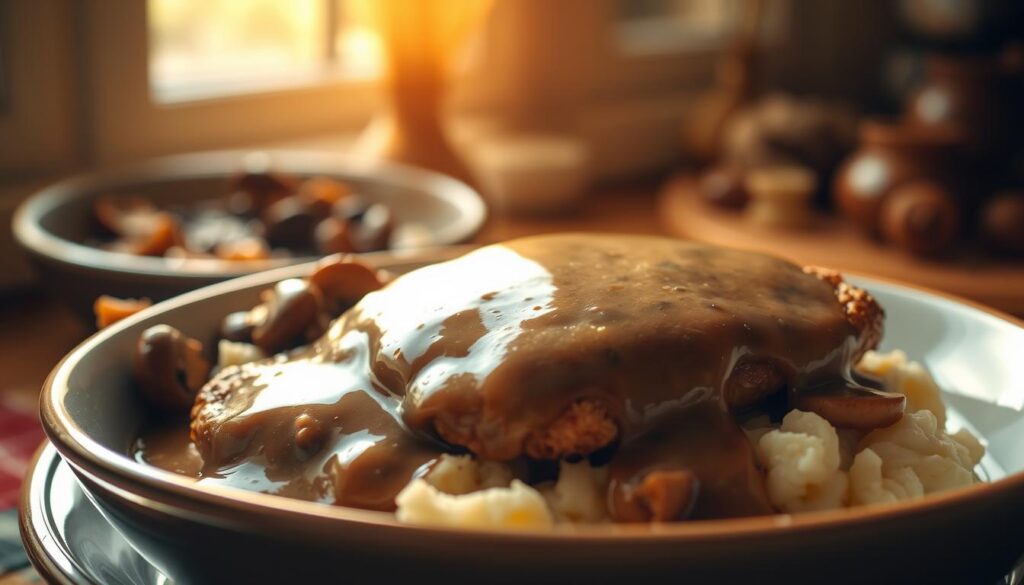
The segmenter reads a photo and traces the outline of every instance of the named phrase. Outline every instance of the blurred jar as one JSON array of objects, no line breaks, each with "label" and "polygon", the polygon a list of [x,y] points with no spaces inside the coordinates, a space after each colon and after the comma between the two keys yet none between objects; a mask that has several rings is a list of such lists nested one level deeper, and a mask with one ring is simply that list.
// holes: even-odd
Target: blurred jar
[{"label": "blurred jar", "polygon": [[[893,195],[904,197],[915,191],[899,193],[899,188],[912,182],[924,181],[942,187],[929,193],[929,200],[940,206],[945,216],[950,208],[962,212],[963,207],[960,195],[963,132],[956,127],[947,125],[923,126],[897,122],[865,121],[860,128],[860,146],[841,167],[836,175],[834,187],[835,201],[839,209],[863,231],[874,236],[889,239],[882,231],[882,218],[902,208]],[[956,237],[956,233],[944,233],[934,235],[944,241],[923,243],[919,246],[904,247],[938,253]]]},{"label": "blurred jar", "polygon": [[910,123],[932,127],[954,124],[961,126],[966,142],[977,155],[982,156],[1004,148],[1018,129],[1011,121],[1015,116],[1017,108],[1013,102],[1007,76],[997,56],[965,56],[935,55],[929,58],[925,83],[909,97],[906,115]]}]

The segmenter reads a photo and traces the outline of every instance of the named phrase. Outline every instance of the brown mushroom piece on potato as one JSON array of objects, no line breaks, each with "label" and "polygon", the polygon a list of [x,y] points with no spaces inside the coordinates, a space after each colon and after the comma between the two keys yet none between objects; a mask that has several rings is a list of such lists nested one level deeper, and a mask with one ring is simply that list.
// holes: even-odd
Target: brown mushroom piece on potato
[{"label": "brown mushroom piece on potato", "polygon": [[831,389],[820,392],[795,392],[790,401],[791,406],[802,411],[814,412],[836,427],[855,429],[871,429],[887,427],[897,422],[902,418],[907,398],[901,394],[879,391],[867,388],[848,387],[837,390]]}]

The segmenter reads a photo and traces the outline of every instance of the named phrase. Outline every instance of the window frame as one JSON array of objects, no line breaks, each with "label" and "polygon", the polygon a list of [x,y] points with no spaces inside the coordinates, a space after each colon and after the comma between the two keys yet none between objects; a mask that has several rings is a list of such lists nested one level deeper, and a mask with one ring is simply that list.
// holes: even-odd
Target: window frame
[{"label": "window frame", "polygon": [[[648,94],[704,86],[710,81],[717,58],[728,45],[735,30],[694,38],[676,37],[669,42],[665,38],[665,31],[673,26],[663,19],[652,18],[631,22],[622,22],[617,13],[617,0],[600,0],[604,14],[599,20],[604,26],[598,33],[603,50],[604,65],[598,69],[594,90],[603,94],[627,91],[636,94]],[[657,34],[663,38],[642,47],[626,38],[632,34],[640,30]],[[729,1],[732,5],[732,17],[737,19],[741,0],[715,0],[719,2]]]},{"label": "window frame", "polygon": [[[635,52],[622,45],[617,0],[498,0],[487,23],[480,54],[453,79],[454,112],[497,119],[509,113],[509,99],[528,119],[558,100],[557,106],[578,113],[580,135],[591,145],[600,173],[612,176],[661,167],[679,160],[681,134],[688,111],[700,92],[712,83],[717,58],[728,43],[728,35],[713,42],[681,43],[664,46],[664,50]],[[82,4],[87,85],[85,95],[91,162],[105,164],[182,151],[295,142],[329,136],[354,135],[371,120],[384,102],[384,84],[378,79],[335,79],[325,83],[161,104],[153,97],[148,73],[149,45],[145,0],[109,0]],[[530,54],[548,63],[535,73],[520,65],[517,73],[507,74],[511,58],[529,59],[512,50],[516,42],[505,28],[517,29],[539,47]],[[775,22],[790,2],[782,0],[773,11]],[[584,71],[575,79],[564,79],[559,71]],[[518,91],[520,86],[532,86],[538,96]],[[612,144],[636,146],[614,152]],[[335,0],[324,1],[336,11]],[[551,27],[548,18],[561,24]],[[761,39],[779,36],[762,34]]]},{"label": "window frame", "polygon": [[0,98],[0,136],[5,137],[0,146],[0,176],[3,182],[19,181],[27,177],[69,169],[79,163],[81,158],[80,127],[77,119],[78,105],[74,97],[77,75],[75,55],[74,12],[70,3],[57,0],[39,0],[35,2],[0,2],[0,56],[4,79],[3,94]]},{"label": "window frame", "polygon": [[356,130],[368,122],[381,101],[379,83],[375,80],[340,78],[328,75],[328,82],[160,104],[150,87],[147,3],[139,0],[106,0],[84,4],[85,49],[88,56],[87,77],[92,82],[86,87],[92,126],[92,152],[94,161],[101,164],[127,161],[159,154],[256,144]]}]

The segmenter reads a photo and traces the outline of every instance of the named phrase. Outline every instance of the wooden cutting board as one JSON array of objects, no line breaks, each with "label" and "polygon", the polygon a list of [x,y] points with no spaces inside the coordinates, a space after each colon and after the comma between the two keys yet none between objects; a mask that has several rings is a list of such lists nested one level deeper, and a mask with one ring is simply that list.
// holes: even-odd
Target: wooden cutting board
[{"label": "wooden cutting board", "polygon": [[965,297],[995,308],[1018,315],[1024,315],[1024,261],[1012,262],[967,253],[943,260],[920,259],[868,239],[847,222],[835,215],[820,215],[809,228],[799,230],[767,227],[748,222],[742,213],[717,208],[705,202],[700,196],[694,175],[682,174],[669,180],[664,187],[659,200],[660,215],[668,231],[676,236],[702,242],[775,254],[799,263],[817,265],[907,282]]}]

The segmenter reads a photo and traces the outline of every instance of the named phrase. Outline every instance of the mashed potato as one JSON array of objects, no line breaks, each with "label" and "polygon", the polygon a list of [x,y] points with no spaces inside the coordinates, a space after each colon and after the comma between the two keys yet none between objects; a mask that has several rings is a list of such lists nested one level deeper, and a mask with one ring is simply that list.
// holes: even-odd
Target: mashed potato
[{"label": "mashed potato", "polygon": [[443,526],[509,528],[534,528],[551,526],[555,519],[545,499],[538,490],[514,478],[508,465],[495,462],[481,462],[468,456],[444,455],[423,478],[414,480],[396,498],[398,520],[409,523]]},{"label": "mashed potato", "polygon": [[552,484],[541,486],[540,490],[557,520],[562,522],[581,523],[594,523],[607,520],[607,507],[605,502],[607,491],[607,471],[605,467],[594,468],[586,460],[574,464],[562,460],[557,481]]},{"label": "mashed potato", "polygon": [[855,368],[859,372],[880,379],[890,391],[902,393],[906,396],[906,412],[930,411],[935,417],[940,428],[944,428],[946,423],[946,409],[938,386],[920,363],[908,361],[905,353],[899,349],[886,353],[871,351],[867,352]]},{"label": "mashed potato", "polygon": [[[844,430],[842,440],[836,429],[816,414],[793,411],[787,414],[779,428],[766,430],[758,424],[747,432],[755,442],[759,460],[766,472],[766,485],[771,503],[783,512],[797,512],[855,505],[898,502],[922,497],[927,494],[969,485],[978,480],[972,471],[985,453],[982,444],[964,428],[951,435],[945,431],[946,410],[937,385],[920,363],[908,361],[904,352],[877,353],[867,352],[857,368],[859,372],[881,379],[888,390],[905,394],[907,398],[905,416],[894,425],[866,433]],[[847,462],[849,450],[842,445],[854,445],[852,461]]]},{"label": "mashed potato", "polygon": [[508,487],[493,487],[461,495],[446,494],[422,479],[415,479],[395,498],[398,508],[396,514],[399,521],[414,524],[422,524],[438,526],[515,529],[543,528],[551,526],[554,521],[545,499],[537,490],[518,480],[513,480]]},{"label": "mashed potato", "polygon": [[593,468],[586,461],[575,463],[561,462],[558,480],[534,487],[514,479],[511,469],[505,463],[481,462],[469,456],[444,455],[424,478],[413,481],[396,499],[398,520],[411,523],[459,526],[527,528],[548,526],[555,522],[586,523],[600,522],[606,519],[605,495],[607,482],[605,468]]},{"label": "mashed potato", "polygon": [[462,495],[485,489],[509,486],[513,478],[513,474],[506,464],[495,462],[479,461],[467,455],[460,456],[448,455],[443,455],[430,471],[425,478],[426,482],[441,492],[452,495]]},{"label": "mashed potato", "polygon": [[778,509],[789,512],[829,509],[843,506],[847,500],[848,477],[840,470],[839,438],[835,428],[817,414],[794,410],[786,415],[779,428],[764,433],[756,444],[756,452],[760,463],[766,471],[766,486],[770,501]]},{"label": "mashed potato", "polygon": [[885,503],[917,498],[925,494],[971,485],[976,479],[973,470],[985,451],[978,441],[964,429],[951,436],[938,424],[936,415],[927,409],[905,415],[899,422],[887,428],[872,431],[861,442],[862,449],[856,456],[850,469],[852,504]]},{"label": "mashed potato", "polygon": [[[905,415],[895,425],[867,432],[836,428],[818,414],[792,410],[775,426],[764,416],[747,422],[745,426],[764,474],[769,500],[781,512],[794,513],[909,500],[940,491],[966,486],[978,481],[973,471],[985,453],[982,444],[964,428],[950,435],[945,428],[946,412],[938,386],[920,363],[909,361],[902,351],[886,353],[868,352],[857,366],[859,372],[882,380],[887,390],[907,395]],[[413,481],[396,498],[400,522],[463,527],[538,528],[560,523],[593,523],[606,521],[607,470],[593,467],[585,461],[575,463],[561,462],[557,481],[532,487],[516,479],[506,464],[479,461],[471,457],[444,455],[425,477]]]}]

